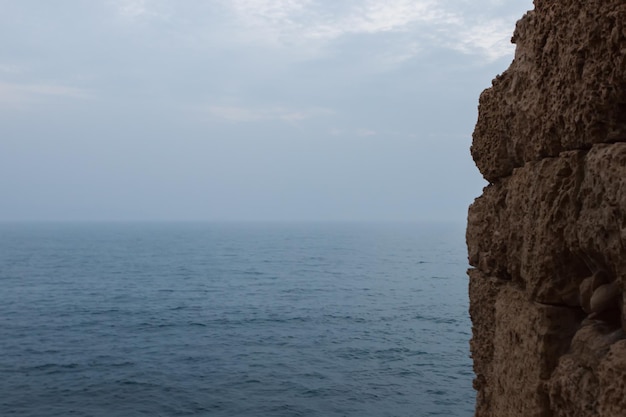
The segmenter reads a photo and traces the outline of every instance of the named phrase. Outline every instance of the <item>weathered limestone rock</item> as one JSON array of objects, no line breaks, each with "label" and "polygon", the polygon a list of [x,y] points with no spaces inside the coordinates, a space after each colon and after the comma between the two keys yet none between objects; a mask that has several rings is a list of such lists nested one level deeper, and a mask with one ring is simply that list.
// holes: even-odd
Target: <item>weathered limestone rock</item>
[{"label": "weathered limestone rock", "polygon": [[470,312],[473,323],[472,356],[475,363],[476,417],[539,416],[545,417],[626,416],[626,164],[626,2],[622,0],[535,0],[535,9],[519,20],[513,39],[517,46],[514,62],[480,97],[479,116],[473,138],[472,154],[479,170],[490,183],[470,208],[468,216],[467,240],[470,265]]},{"label": "weathered limestone rock", "polygon": [[509,69],[494,80],[492,88],[484,92],[480,99],[481,115],[476,126],[472,153],[479,169],[489,182],[510,175],[514,167],[521,167],[527,162],[551,156],[556,157],[564,150],[587,149],[596,143],[621,141],[625,139],[626,123],[626,4],[618,0],[535,0],[535,9],[518,22],[512,41],[517,44],[515,59]]},{"label": "weathered limestone rock", "polygon": [[576,305],[578,301],[578,288],[582,280],[592,273],[577,250],[577,229],[570,219],[578,217],[579,207],[572,202],[577,198],[583,176],[583,152],[574,151],[565,153],[559,158],[550,158],[530,163],[515,170],[512,175],[488,187],[480,198],[471,207],[468,225],[468,245],[471,264],[486,272],[495,274],[526,288],[536,301],[555,304],[563,303]]},{"label": "weathered limestone rock", "polygon": [[575,309],[539,304],[528,300],[525,293],[509,285],[502,288],[498,295],[496,302],[494,349],[490,387],[493,391],[490,407],[493,416],[517,416],[521,417],[544,416],[545,410],[549,407],[548,396],[544,382],[556,367],[558,358],[566,352],[569,347],[571,339],[576,330],[580,318]]},{"label": "weathered limestone rock", "polygon": [[495,317],[496,313],[495,306],[499,291],[502,286],[498,279],[489,277],[477,269],[473,269],[468,272],[471,276],[469,289],[470,298],[479,297],[483,300],[484,304],[479,306],[475,303],[470,306],[470,313],[473,323],[473,337],[470,343],[474,362],[474,369],[476,376],[473,384],[478,393],[476,408],[482,411],[482,416],[490,416],[490,406],[493,400],[490,388],[485,384],[493,379],[492,363],[494,363]]},{"label": "weathered limestone rock", "polygon": [[[617,349],[624,341],[624,333],[622,329],[598,320],[587,320],[573,338],[569,352],[560,359],[559,365],[553,374],[548,384],[550,393],[550,408],[553,416],[614,416],[623,415],[624,408],[619,408],[626,404],[622,398],[619,402],[602,396],[614,394],[617,383],[619,393],[624,393],[623,381],[610,381],[611,376],[623,377],[625,370],[622,363],[617,367],[617,375],[611,361],[615,359],[616,355],[609,355],[611,349]],[[620,353],[616,357],[623,361],[626,357]]]}]

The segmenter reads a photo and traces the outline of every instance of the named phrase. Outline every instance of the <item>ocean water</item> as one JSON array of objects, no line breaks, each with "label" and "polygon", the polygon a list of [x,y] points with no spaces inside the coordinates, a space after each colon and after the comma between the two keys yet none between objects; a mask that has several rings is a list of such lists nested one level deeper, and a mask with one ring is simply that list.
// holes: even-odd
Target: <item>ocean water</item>
[{"label": "ocean water", "polygon": [[462,226],[405,224],[194,224],[188,223],[36,224],[0,224],[0,416],[324,416],[382,417],[387,416],[471,416],[473,412],[472,368],[468,349],[471,327],[468,315],[466,260]]}]

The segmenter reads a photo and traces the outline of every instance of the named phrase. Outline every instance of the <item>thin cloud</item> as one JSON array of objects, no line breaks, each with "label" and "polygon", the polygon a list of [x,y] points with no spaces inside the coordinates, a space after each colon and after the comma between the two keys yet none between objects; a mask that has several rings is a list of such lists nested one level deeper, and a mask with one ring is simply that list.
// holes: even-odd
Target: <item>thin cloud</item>
[{"label": "thin cloud", "polygon": [[377,132],[371,129],[364,128],[360,128],[356,130],[356,134],[361,137],[377,136]]},{"label": "thin cloud", "polygon": [[133,21],[144,18],[157,17],[163,17],[160,9],[161,9],[162,2],[158,2],[154,0],[113,0],[113,5],[119,16],[126,20]]},{"label": "thin cloud", "polygon": [[208,114],[213,118],[231,122],[242,122],[246,123],[264,121],[280,121],[294,123],[324,114],[330,114],[329,110],[323,109],[301,110],[282,107],[275,107],[261,108],[238,106],[228,106],[214,105],[208,107]]},{"label": "thin cloud", "polygon": [[16,65],[8,64],[0,64],[0,73],[16,75],[14,74],[20,74],[24,72],[23,68]]},{"label": "thin cloud", "polygon": [[509,55],[513,53],[514,47],[510,42],[512,31],[508,21],[500,19],[484,22],[478,22],[468,29],[463,30],[458,37],[461,40],[457,42],[452,42],[448,44],[450,48],[466,54],[476,54],[484,56],[489,61],[494,61]]},{"label": "thin cloud", "polygon": [[[308,45],[317,42],[327,43],[347,35],[355,35],[400,32],[413,32],[417,40],[427,40],[434,47],[443,47],[464,53],[479,55],[490,61],[512,54],[513,48],[508,41],[513,30],[516,16],[506,19],[489,15],[490,9],[468,12],[462,10],[468,3],[464,1],[439,2],[428,0],[390,0],[383,2],[376,0],[345,1],[329,9],[328,5],[318,0],[230,0],[229,4],[241,23],[251,28],[249,42],[259,42],[286,47]],[[390,60],[400,63],[420,53],[422,48],[413,48]],[[500,3],[492,2],[494,8]]]},{"label": "thin cloud", "polygon": [[382,4],[376,0],[346,2],[347,6],[335,7],[330,13],[326,5],[318,0],[231,0],[230,5],[241,22],[261,30],[262,34],[271,35],[271,42],[279,38],[283,40],[298,38],[303,39],[322,39],[331,40],[347,34],[367,34],[399,30],[415,22],[430,22],[451,19],[451,15],[438,7],[436,2],[429,0],[390,0]]},{"label": "thin cloud", "polygon": [[357,137],[370,137],[379,135],[379,132],[372,129],[366,128],[355,128],[347,129],[331,128],[328,133],[332,136]]},{"label": "thin cloud", "polygon": [[[339,2],[328,2],[324,0],[217,0],[210,2],[187,0],[183,3],[164,0],[110,0],[122,18],[131,21],[153,18],[176,21],[184,25],[184,29],[174,33],[175,38],[201,47],[208,45],[237,46],[253,44],[265,47],[287,49],[292,59],[315,59],[326,55],[334,42],[348,36],[388,34],[390,45],[405,43],[407,38],[394,43],[394,36],[407,33],[418,48],[389,48],[384,59],[388,67],[398,66],[428,49],[442,48],[480,57],[487,63],[512,54],[514,49],[508,41],[514,29],[514,23],[520,16],[519,8],[508,5],[499,0],[486,0],[480,6],[468,0],[346,0]],[[218,15],[222,19],[217,26],[210,19]]]},{"label": "thin cloud", "polygon": [[6,83],[0,82],[0,105],[5,108],[10,108],[19,109],[31,104],[47,99],[52,98],[79,100],[89,99],[93,97],[92,94],[85,90],[68,86],[49,84],[26,84]]},{"label": "thin cloud", "polygon": [[148,11],[146,4],[146,0],[118,0],[117,4],[119,13],[123,16],[129,18],[135,18],[146,14]]},{"label": "thin cloud", "polygon": [[253,21],[262,20],[277,23],[287,23],[293,20],[294,16],[302,14],[313,4],[313,0],[231,0],[231,5],[238,14]]},{"label": "thin cloud", "polygon": [[313,0],[228,0],[227,4],[233,11],[237,19],[242,25],[251,29],[255,40],[277,45],[285,42],[287,38],[301,33],[311,19],[311,12],[310,8],[313,4]]},{"label": "thin cloud", "polygon": [[355,7],[350,14],[332,23],[331,27],[320,33],[314,31],[310,33],[313,37],[326,35],[332,38],[350,34],[372,34],[386,32],[406,30],[408,26],[417,23],[433,23],[452,20],[453,16],[438,7],[434,1],[418,1],[396,0],[383,3],[369,1],[359,7]]}]

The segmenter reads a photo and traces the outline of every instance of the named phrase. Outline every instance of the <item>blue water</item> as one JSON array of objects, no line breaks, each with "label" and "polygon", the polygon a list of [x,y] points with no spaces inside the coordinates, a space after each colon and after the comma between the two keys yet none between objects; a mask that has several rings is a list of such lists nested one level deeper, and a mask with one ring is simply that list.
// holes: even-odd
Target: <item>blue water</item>
[{"label": "blue water", "polygon": [[468,349],[471,325],[468,316],[466,261],[462,227],[440,225],[323,224],[118,224],[0,224],[0,416],[345,416],[366,417],[403,416],[471,416],[473,412],[472,370]]}]

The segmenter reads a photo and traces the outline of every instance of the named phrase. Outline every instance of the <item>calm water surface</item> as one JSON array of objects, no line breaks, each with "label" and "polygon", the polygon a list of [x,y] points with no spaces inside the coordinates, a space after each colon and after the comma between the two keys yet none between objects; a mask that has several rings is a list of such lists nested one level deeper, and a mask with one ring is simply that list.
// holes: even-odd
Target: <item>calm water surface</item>
[{"label": "calm water surface", "polygon": [[439,225],[327,224],[0,224],[0,416],[320,416],[382,417],[387,416],[471,416],[473,412],[472,370],[468,349],[471,328],[468,314],[466,260],[462,226]]}]

